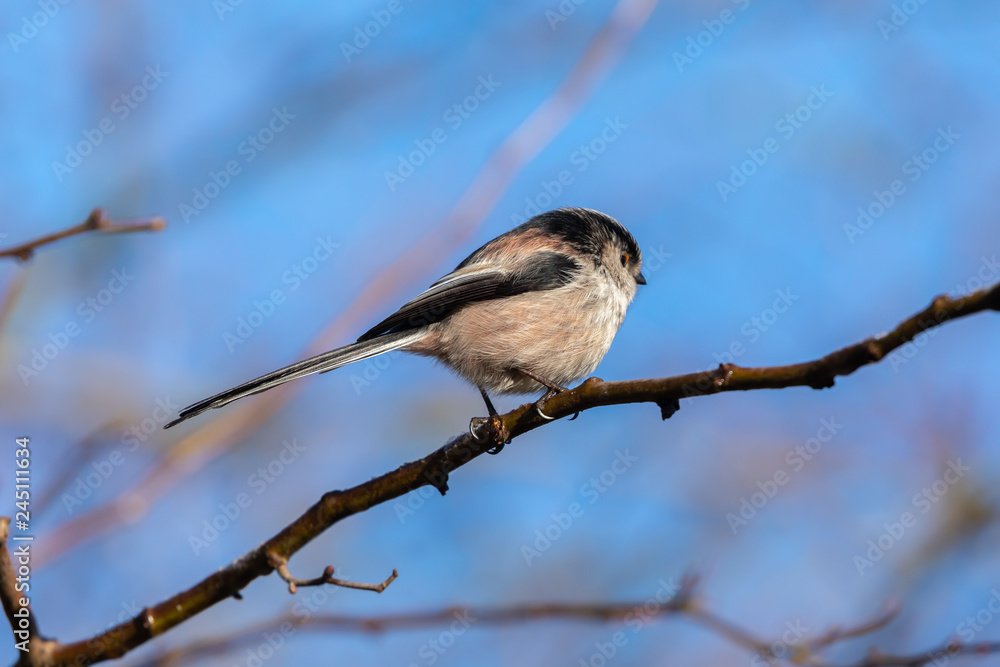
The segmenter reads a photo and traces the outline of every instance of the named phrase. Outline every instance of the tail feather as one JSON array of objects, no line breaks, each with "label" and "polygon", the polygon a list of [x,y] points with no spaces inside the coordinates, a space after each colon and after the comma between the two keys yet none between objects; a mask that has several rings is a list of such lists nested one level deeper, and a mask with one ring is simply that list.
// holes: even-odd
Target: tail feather
[{"label": "tail feather", "polygon": [[362,360],[401,348],[422,338],[425,332],[422,330],[401,332],[385,334],[376,338],[347,345],[277,370],[193,404],[181,410],[177,418],[166,424],[163,428],[168,428],[211,409],[219,408],[246,396],[262,392],[292,380],[316,373],[329,371],[354,362]]}]

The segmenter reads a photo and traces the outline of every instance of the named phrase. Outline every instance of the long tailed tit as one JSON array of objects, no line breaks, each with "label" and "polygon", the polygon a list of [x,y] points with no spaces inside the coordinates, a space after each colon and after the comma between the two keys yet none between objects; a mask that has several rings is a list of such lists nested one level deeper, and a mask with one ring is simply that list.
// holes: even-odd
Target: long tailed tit
[{"label": "long tailed tit", "polygon": [[590,209],[564,208],[540,214],[479,248],[452,271],[352,343],[272,372],[186,407],[165,429],[206,411],[308,375],[324,372],[395,350],[436,358],[479,388],[492,418],[497,413],[487,394],[525,394],[546,390],[537,404],[539,409],[548,397],[593,372],[608,350],[639,285],[646,285],[639,246],[625,227],[611,217]]}]

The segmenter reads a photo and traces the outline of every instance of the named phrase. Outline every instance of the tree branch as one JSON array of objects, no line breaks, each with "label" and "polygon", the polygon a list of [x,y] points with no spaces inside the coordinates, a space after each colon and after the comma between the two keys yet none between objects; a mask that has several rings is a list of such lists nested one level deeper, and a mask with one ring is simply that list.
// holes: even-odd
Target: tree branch
[{"label": "tree branch", "polygon": [[[1000,652],[1000,642],[983,642],[971,644],[964,644],[954,641],[949,641],[939,647],[920,653],[904,655],[900,654],[888,654],[876,648],[871,650],[865,658],[846,667],[921,667],[933,663],[937,665],[947,664],[950,657],[963,655],[968,656],[993,654]],[[939,662],[943,658],[945,662]]]},{"label": "tree branch", "polygon": [[[625,622],[633,633],[666,616],[683,616],[735,645],[761,657],[761,664],[827,665],[821,652],[839,642],[873,634],[895,619],[900,609],[898,604],[890,603],[877,616],[853,626],[835,627],[814,638],[803,637],[790,645],[781,639],[765,640],[706,609],[696,595],[698,576],[686,576],[672,596],[662,601],[658,598],[626,603],[532,603],[505,607],[485,608],[454,606],[430,611],[374,616],[282,614],[273,619],[231,634],[198,641],[169,650],[143,661],[132,663],[129,667],[165,667],[229,653],[259,643],[267,633],[290,633],[297,630],[317,632],[345,632],[378,634],[451,624],[457,621],[468,626],[508,625],[552,619],[599,622]],[[891,655],[872,647],[866,658],[850,667],[920,667],[946,656],[982,654],[1000,652],[1000,643],[968,645],[947,643],[938,648],[911,655]]]},{"label": "tree branch", "polygon": [[85,221],[63,230],[46,235],[20,245],[5,249],[0,249],[0,258],[11,257],[24,261],[30,260],[36,249],[42,246],[76,235],[92,231],[109,234],[126,233],[141,231],[158,231],[163,229],[166,224],[164,219],[160,217],[129,219],[125,220],[112,220],[108,218],[106,210],[102,208],[95,208]]},{"label": "tree branch", "polygon": [[[549,422],[538,413],[533,404],[523,405],[487,423],[478,440],[467,433],[455,438],[429,455],[347,490],[329,492],[276,536],[187,590],[141,612],[137,617],[88,640],[54,647],[54,664],[91,663],[118,657],[219,602],[235,596],[254,579],[272,573],[274,557],[287,559],[331,526],[341,520],[430,484],[445,494],[449,474],[490,449]],[[864,365],[875,363],[924,332],[953,319],[988,310],[1000,311],[1000,283],[959,298],[939,296],[924,310],[899,324],[893,331],[857,343],[810,362],[765,368],[744,368],[730,364],[720,365],[718,369],[667,378],[613,382],[591,378],[575,389],[554,396],[546,403],[545,413],[556,418],[600,406],[645,402],[658,403],[665,418],[674,412],[680,399],[729,391],[807,386],[815,388],[832,387],[836,376],[848,375]]]},{"label": "tree branch", "polygon": [[812,653],[822,650],[839,642],[874,633],[888,625],[897,616],[901,609],[900,605],[894,600],[885,605],[883,613],[867,622],[851,627],[844,628],[840,627],[831,628],[828,632],[807,643],[808,650]]},{"label": "tree branch", "polygon": [[308,579],[301,579],[292,575],[287,564],[287,558],[272,553],[268,555],[270,563],[276,570],[280,578],[288,583],[289,593],[295,594],[298,587],[320,586],[326,584],[352,589],[373,591],[377,593],[382,593],[398,576],[397,570],[393,569],[392,574],[385,580],[378,584],[358,583],[332,577],[335,572],[333,566],[327,566],[319,577]]}]

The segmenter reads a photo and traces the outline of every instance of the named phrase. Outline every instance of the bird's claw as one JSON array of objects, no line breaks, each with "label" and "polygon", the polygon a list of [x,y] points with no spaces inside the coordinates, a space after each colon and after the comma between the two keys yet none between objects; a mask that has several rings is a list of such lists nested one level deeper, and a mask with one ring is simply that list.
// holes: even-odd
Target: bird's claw
[{"label": "bird's claw", "polygon": [[489,419],[487,418],[474,417],[470,420],[469,429],[469,434],[476,440],[482,440],[478,432],[483,426],[489,423]]},{"label": "bird's claw", "polygon": [[542,410],[542,406],[548,398],[544,397],[534,403],[536,411],[541,418],[547,421],[552,421],[556,418],[546,415]]},{"label": "bird's claw", "polygon": [[[556,418],[547,415],[543,412],[542,407],[551,397],[563,392],[569,391],[567,388],[556,385],[548,390],[546,393],[534,403],[535,408],[540,417],[547,421],[552,421]],[[576,412],[570,419],[570,422],[579,416],[580,412]]]},{"label": "bird's claw", "polygon": [[[506,435],[502,419],[497,415],[493,415],[487,418],[483,418],[475,417],[470,420],[469,433],[476,441],[480,441],[491,436],[491,431],[495,431],[499,436],[499,442],[493,447],[487,450],[487,453],[493,455],[499,454],[505,446],[506,442]],[[480,433],[484,427],[488,428],[487,433]]]}]

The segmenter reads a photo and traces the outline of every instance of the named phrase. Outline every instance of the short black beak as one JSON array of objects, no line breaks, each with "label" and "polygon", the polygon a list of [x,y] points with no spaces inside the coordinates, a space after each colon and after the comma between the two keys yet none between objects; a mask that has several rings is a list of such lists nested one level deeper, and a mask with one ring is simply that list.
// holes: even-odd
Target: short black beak
[{"label": "short black beak", "polygon": [[647,282],[645,278],[641,272],[635,277],[635,279],[637,284],[640,285],[645,285],[648,283]]}]

